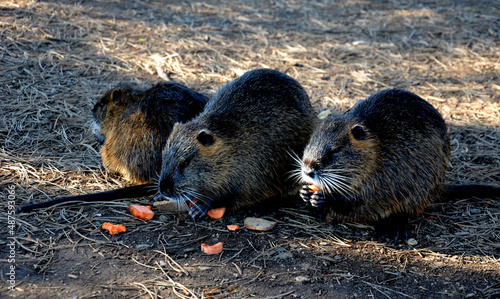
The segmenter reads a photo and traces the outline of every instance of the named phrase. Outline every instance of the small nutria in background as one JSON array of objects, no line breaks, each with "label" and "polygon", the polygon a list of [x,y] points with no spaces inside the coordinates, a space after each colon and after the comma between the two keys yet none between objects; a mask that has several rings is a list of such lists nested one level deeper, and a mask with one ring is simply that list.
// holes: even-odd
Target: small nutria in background
[{"label": "small nutria in background", "polygon": [[330,216],[339,221],[362,221],[376,224],[381,233],[398,238],[409,217],[414,217],[420,214],[426,206],[444,196],[465,198],[472,195],[487,196],[500,196],[500,188],[488,186],[442,186],[450,159],[450,151],[449,138],[444,120],[436,109],[427,102],[411,92],[395,89],[381,91],[358,103],[344,115],[331,117],[323,122],[314,133],[304,152],[299,175],[306,184],[300,192],[301,198],[317,207],[328,206]]},{"label": "small nutria in background", "polygon": [[119,199],[153,195],[157,189],[153,183],[161,171],[161,152],[175,123],[187,121],[199,114],[203,110],[208,98],[180,84],[172,82],[166,82],[158,84],[147,90],[139,90],[126,86],[117,87],[108,91],[95,105],[92,111],[94,118],[94,133],[102,146],[100,151],[103,163],[109,171],[119,173],[137,185],[101,192],[59,198],[44,202],[31,204],[18,208],[18,212],[26,212],[36,209],[49,207],[59,204],[78,202],[109,201]]},{"label": "small nutria in background", "polygon": [[135,183],[148,183],[158,176],[161,170],[161,152],[175,123],[188,121],[200,113],[208,100],[205,96],[177,83],[172,82],[158,83],[148,90],[137,90],[128,86],[118,87],[108,91],[95,105],[92,111],[95,123],[95,134],[98,140],[102,145],[100,152],[103,163],[109,171],[119,173],[127,179]]},{"label": "small nutria in background", "polygon": [[247,73],[226,85],[212,98],[198,117],[184,124],[176,124],[163,152],[163,165],[159,183],[160,199],[185,202],[199,201],[191,208],[190,213],[194,218],[203,216],[209,208],[224,206],[238,208],[248,207],[272,198],[281,198],[296,190],[292,180],[288,180],[289,172],[294,167],[292,153],[301,155],[315,126],[316,118],[307,94],[298,82],[289,76],[277,71],[266,69],[257,69]]}]

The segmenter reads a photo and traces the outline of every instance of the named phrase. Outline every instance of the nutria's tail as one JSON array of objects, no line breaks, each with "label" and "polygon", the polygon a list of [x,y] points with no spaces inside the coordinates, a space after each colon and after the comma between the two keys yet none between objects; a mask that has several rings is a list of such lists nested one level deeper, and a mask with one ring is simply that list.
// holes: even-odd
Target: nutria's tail
[{"label": "nutria's tail", "polygon": [[443,200],[446,201],[459,199],[463,199],[475,197],[480,198],[500,199],[500,186],[484,185],[477,185],[473,184],[471,185],[445,185],[444,188]]},{"label": "nutria's tail", "polygon": [[113,190],[96,193],[87,194],[60,198],[44,202],[22,206],[17,209],[18,212],[26,212],[35,209],[43,208],[52,206],[57,204],[75,202],[111,201],[119,199],[139,197],[151,195],[155,194],[157,191],[155,184],[145,184],[121,188]]}]

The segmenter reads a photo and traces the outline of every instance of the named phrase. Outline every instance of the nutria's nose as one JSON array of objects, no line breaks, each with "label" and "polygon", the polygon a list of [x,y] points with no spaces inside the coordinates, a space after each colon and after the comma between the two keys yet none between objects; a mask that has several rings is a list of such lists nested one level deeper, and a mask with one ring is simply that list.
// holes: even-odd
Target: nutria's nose
[{"label": "nutria's nose", "polygon": [[303,165],[302,170],[303,168],[303,173],[307,176],[311,178],[314,178],[316,174],[316,173],[320,168],[320,163],[315,159],[305,159]]},{"label": "nutria's nose", "polygon": [[174,186],[172,178],[164,177],[160,179],[159,186],[159,191],[163,196],[168,197],[172,197],[173,193],[173,188]]}]

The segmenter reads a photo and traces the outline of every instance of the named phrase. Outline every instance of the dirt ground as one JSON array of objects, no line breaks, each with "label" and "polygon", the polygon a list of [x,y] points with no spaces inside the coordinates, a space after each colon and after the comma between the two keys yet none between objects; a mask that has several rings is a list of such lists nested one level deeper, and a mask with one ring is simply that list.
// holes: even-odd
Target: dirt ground
[{"label": "dirt ground", "polygon": [[[264,217],[279,222],[270,232],[227,231],[226,224],[241,224],[252,211],[230,211],[221,220],[192,221],[186,213],[157,212],[152,221],[135,220],[126,209],[131,202],[150,203],[148,198],[60,207],[13,215],[13,208],[31,202],[39,202],[65,195],[88,193],[120,187],[128,182],[107,173],[101,164],[96,143],[88,128],[93,104],[107,90],[122,82],[148,86],[162,80],[175,80],[210,96],[227,82],[252,69],[266,66],[289,74],[304,86],[318,112],[328,109],[344,111],[360,99],[386,87],[400,87],[416,93],[438,108],[449,124],[453,156],[447,179],[449,183],[479,183],[500,185],[500,1],[349,1],[345,0],[281,1],[185,1],[133,0],[115,1],[81,0],[40,1],[0,0],[0,134],[1,220],[3,229],[0,233],[1,298],[417,298],[500,298],[500,202],[496,199],[471,199],[431,205],[420,217],[411,220],[408,231],[411,241],[390,245],[373,238],[373,228],[356,223],[328,224],[296,199],[259,213]],[[100,229],[102,222],[124,223],[129,231],[112,237]],[[225,249],[220,255],[204,255],[199,244],[222,241]]]}]

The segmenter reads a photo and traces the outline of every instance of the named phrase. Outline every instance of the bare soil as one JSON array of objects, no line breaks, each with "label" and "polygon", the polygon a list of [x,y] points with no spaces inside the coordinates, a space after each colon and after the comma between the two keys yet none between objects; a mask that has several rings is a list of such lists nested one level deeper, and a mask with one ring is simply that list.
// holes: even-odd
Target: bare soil
[{"label": "bare soil", "polygon": [[[246,71],[263,66],[289,73],[305,87],[318,113],[329,108],[339,113],[376,91],[390,87],[405,88],[425,98],[441,112],[450,127],[453,157],[447,183],[478,183],[500,185],[500,1],[490,1],[326,1],[180,1],[136,0],[113,1],[81,0],[40,1],[0,0],[0,132],[1,222],[5,228],[0,232],[1,298],[443,298],[500,298],[500,203],[498,199],[472,199],[431,205],[420,217],[411,220],[408,231],[411,242],[385,243],[373,238],[373,228],[359,223],[328,224],[295,198],[264,209],[258,206],[250,211],[230,211],[220,220],[192,221],[186,213],[157,212],[152,221],[135,220],[128,212],[128,203],[151,203],[148,198],[105,203],[81,204],[18,214],[9,219],[13,207],[67,195],[103,191],[126,185],[125,180],[107,173],[101,164],[97,145],[89,129],[92,105],[106,91],[122,81],[148,87],[161,80],[175,80],[208,95]],[[269,232],[227,231],[226,224],[242,224],[245,217],[254,213],[279,223]],[[126,224],[127,233],[111,236],[100,229],[103,221]],[[213,244],[220,241],[225,245],[222,254],[208,256],[200,251],[201,243]]]}]

